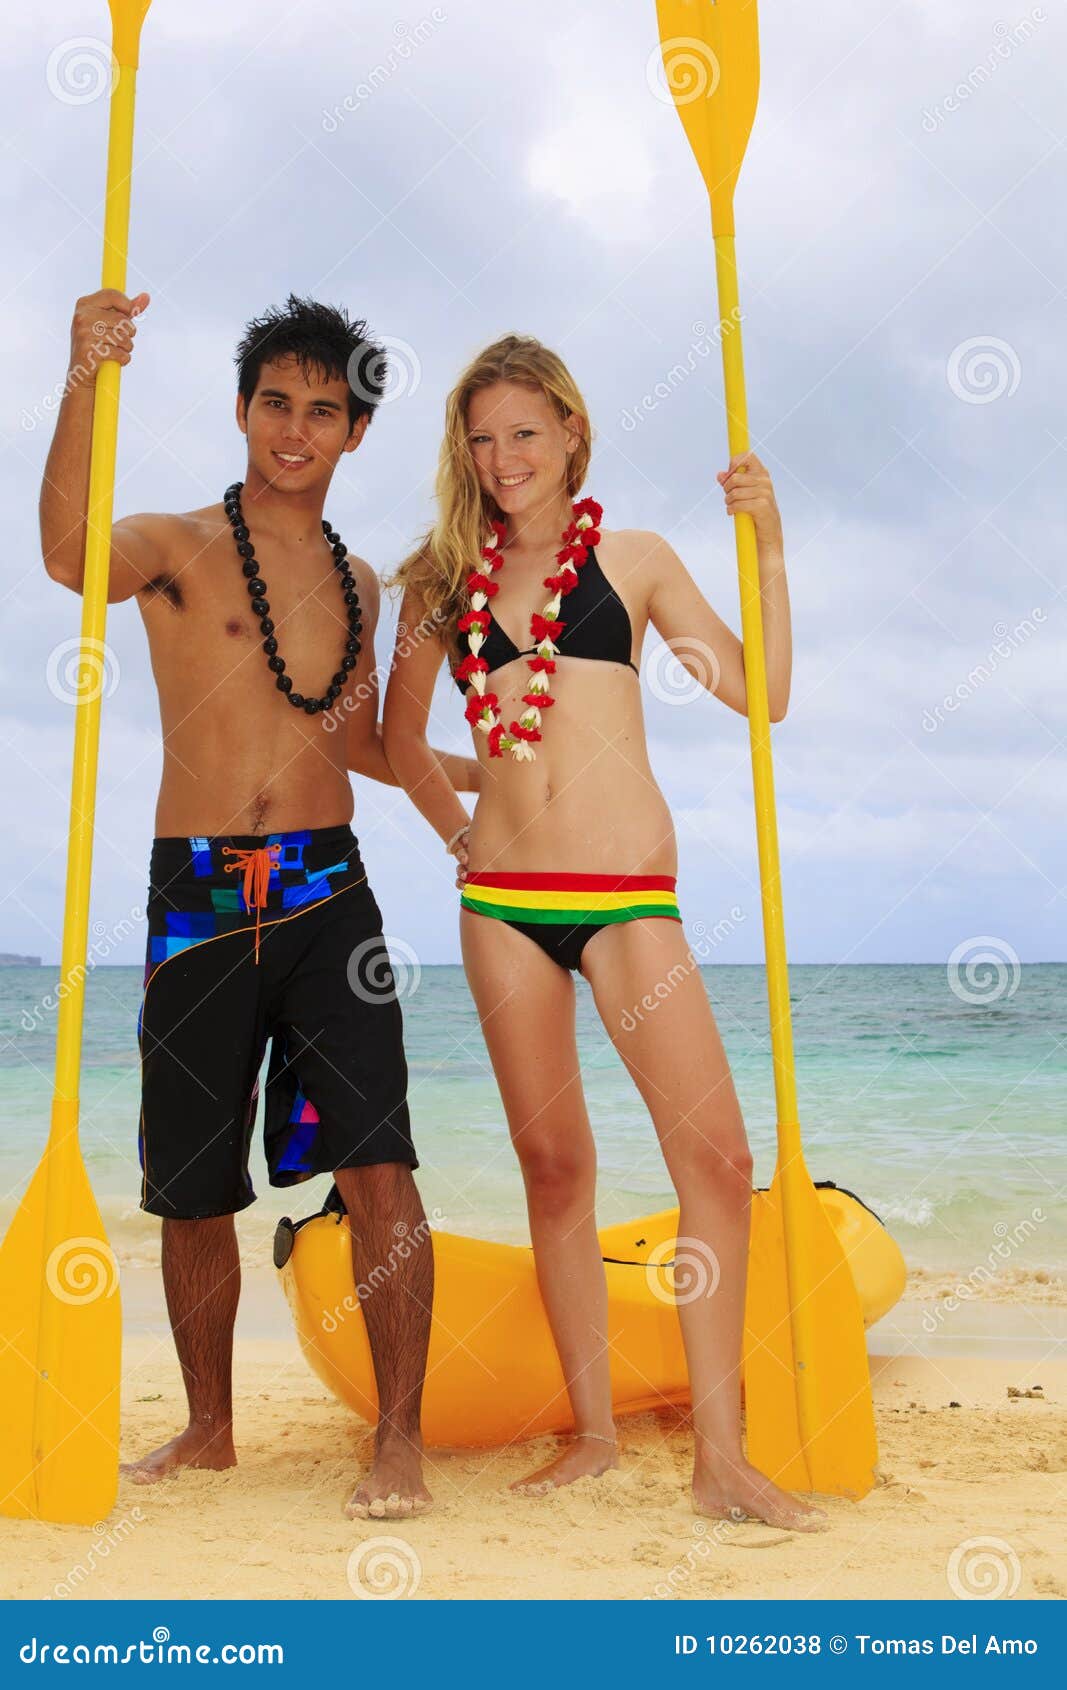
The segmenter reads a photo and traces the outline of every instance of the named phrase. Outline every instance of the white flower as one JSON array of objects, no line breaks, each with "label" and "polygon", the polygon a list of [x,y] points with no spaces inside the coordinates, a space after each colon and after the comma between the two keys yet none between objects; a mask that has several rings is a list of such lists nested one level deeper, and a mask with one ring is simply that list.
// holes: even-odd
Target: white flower
[{"label": "white flower", "polygon": [[484,609],[487,603],[487,595],[482,591],[477,591],[471,595],[471,607],[475,610],[480,610]]},{"label": "white flower", "polygon": [[484,671],[474,671],[469,677],[470,683],[478,695],[481,696],[485,693],[486,680],[486,676]]},{"label": "white flower", "polygon": [[540,728],[542,721],[542,712],[535,706],[529,706],[519,719],[521,725],[527,728]]},{"label": "white flower", "polygon": [[468,643],[470,651],[473,655],[477,656],[485,639],[485,635],[480,629],[472,628],[468,634]]},{"label": "white flower", "polygon": [[561,596],[558,592],[544,607],[542,614],[549,620],[555,620],[559,614],[561,601]]},{"label": "white flower", "polygon": [[487,735],[494,724],[491,716],[487,713],[477,717],[475,725]]},{"label": "white flower", "polygon": [[536,649],[539,656],[546,659],[550,659],[557,654],[557,649],[550,639],[546,638],[537,645]]},{"label": "white flower", "polygon": [[549,677],[542,671],[537,671],[530,678],[528,690],[534,693],[546,694],[550,691]]},{"label": "white flower", "polygon": [[577,519],[576,526],[581,530],[587,529],[593,526],[592,518],[588,513],[584,513]]},{"label": "white flower", "polygon": [[535,761],[535,753],[531,745],[527,741],[519,740],[512,743],[510,748],[515,761]]}]

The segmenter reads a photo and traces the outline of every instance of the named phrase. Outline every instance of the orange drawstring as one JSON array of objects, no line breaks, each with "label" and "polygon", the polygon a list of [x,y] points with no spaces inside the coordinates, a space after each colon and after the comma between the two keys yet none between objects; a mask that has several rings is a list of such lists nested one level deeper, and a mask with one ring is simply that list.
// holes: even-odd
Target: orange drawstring
[{"label": "orange drawstring", "polygon": [[243,894],[246,907],[256,909],[255,959],[258,966],[259,959],[260,923],[261,909],[265,907],[272,868],[276,866],[276,854],[281,852],[281,844],[276,844],[252,849],[223,847],[223,854],[235,856],[238,860],[225,866],[225,872],[244,870]]}]

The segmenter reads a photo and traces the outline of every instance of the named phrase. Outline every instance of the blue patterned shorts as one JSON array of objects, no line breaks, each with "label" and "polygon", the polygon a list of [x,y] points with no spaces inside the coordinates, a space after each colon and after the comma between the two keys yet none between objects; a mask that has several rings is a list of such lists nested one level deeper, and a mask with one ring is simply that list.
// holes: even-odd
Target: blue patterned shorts
[{"label": "blue patterned shorts", "polygon": [[255,1201],[248,1161],[267,1040],[271,1046],[265,1090],[264,1137],[270,1183],[282,1187],[343,1167],[397,1162],[417,1167],[410,1131],[402,1019],[377,906],[350,826],[255,835],[156,838],[151,855],[145,983],[137,1029],[143,1078],[139,1138],[143,1210],[169,1218],[203,1218],[237,1212]]}]

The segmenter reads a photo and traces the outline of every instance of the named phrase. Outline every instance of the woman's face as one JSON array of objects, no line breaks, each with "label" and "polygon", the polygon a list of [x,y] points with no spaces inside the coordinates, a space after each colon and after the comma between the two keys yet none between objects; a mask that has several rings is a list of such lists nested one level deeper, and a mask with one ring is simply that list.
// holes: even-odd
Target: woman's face
[{"label": "woman's face", "polygon": [[516,515],[545,507],[563,496],[569,457],[579,444],[578,420],[572,415],[562,422],[543,393],[502,380],[472,394],[467,410],[468,442],[483,491],[489,492],[506,515]]}]

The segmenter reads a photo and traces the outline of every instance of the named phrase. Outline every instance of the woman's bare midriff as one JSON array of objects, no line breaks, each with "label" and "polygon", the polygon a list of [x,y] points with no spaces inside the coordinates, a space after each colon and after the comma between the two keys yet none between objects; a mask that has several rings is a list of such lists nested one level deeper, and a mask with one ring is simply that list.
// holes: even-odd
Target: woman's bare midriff
[{"label": "woman's bare midriff", "polygon": [[[533,763],[489,757],[485,736],[476,729],[474,739],[484,777],[471,828],[469,866],[472,872],[652,873],[674,875],[677,871],[676,839],[670,813],[647,758],[639,677],[626,665],[561,656],[553,680],[554,703],[543,714],[542,735]],[[504,665],[488,678],[489,687],[499,695],[501,718],[508,724],[520,714],[528,673],[524,659]]]}]

